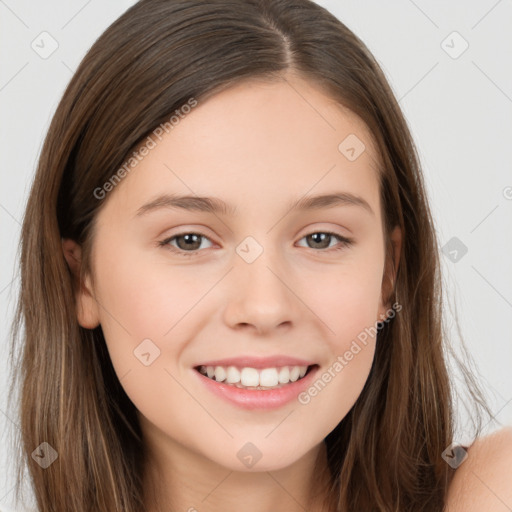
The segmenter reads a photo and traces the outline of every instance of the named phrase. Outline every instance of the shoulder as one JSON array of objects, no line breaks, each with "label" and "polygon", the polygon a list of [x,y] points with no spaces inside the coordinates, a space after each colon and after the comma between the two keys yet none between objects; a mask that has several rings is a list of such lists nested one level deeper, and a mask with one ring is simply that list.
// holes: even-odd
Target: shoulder
[{"label": "shoulder", "polygon": [[512,508],[512,427],[505,427],[489,435],[478,439],[468,448],[466,460],[455,470],[455,474],[449,489],[446,505],[446,512],[479,512],[483,511],[502,512],[510,512]]}]

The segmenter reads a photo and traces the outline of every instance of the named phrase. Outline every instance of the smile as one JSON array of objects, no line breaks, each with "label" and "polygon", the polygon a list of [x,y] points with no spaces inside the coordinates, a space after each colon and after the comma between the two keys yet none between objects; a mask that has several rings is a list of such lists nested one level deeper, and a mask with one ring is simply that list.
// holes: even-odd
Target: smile
[{"label": "smile", "polygon": [[[201,365],[193,369],[193,373],[199,378],[206,390],[238,408],[249,410],[276,409],[297,400],[299,395],[312,384],[320,366],[316,364],[305,366],[292,366],[272,367],[256,369],[251,367],[245,367],[241,368],[232,366],[223,367],[219,366]],[[228,378],[232,380],[237,382],[228,382]]]},{"label": "smile", "polygon": [[250,389],[277,389],[292,382],[299,380],[305,376],[310,367],[306,366],[287,366],[258,369],[250,367],[238,368],[235,366],[201,366],[197,369],[200,373],[217,382],[224,382],[237,388]]}]

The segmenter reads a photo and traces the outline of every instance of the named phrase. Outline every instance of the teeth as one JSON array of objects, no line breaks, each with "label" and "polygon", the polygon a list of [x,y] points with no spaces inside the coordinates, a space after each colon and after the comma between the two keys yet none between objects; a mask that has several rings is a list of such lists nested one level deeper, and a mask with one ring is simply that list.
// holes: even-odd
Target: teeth
[{"label": "teeth", "polygon": [[292,367],[290,371],[290,381],[294,382],[297,380],[298,380],[300,372],[300,368],[298,367]]},{"label": "teeth", "polygon": [[234,366],[225,367],[219,366],[201,366],[199,370],[202,374],[218,382],[225,382],[240,387],[256,388],[260,387],[267,388],[271,388],[280,387],[290,382],[294,382],[303,377],[307,371],[308,366],[286,366],[278,368],[274,367],[259,370],[251,367],[244,367],[241,370]]},{"label": "teeth", "polygon": [[227,382],[230,383],[235,383],[240,382],[240,373],[236,367],[231,366],[227,368]]},{"label": "teeth", "polygon": [[[267,368],[269,369],[264,369],[260,371],[259,378],[259,385],[266,387],[273,387],[279,385],[278,377],[278,373],[276,368]],[[243,384],[243,379],[242,382]]]},{"label": "teeth", "polygon": [[215,374],[214,372],[215,380],[217,381],[223,382],[226,378],[226,372],[224,368],[220,366],[217,366],[215,369]]},{"label": "teeth", "polygon": [[284,384],[288,383],[290,381],[289,376],[290,374],[289,367],[285,366],[287,367],[283,367],[280,369],[278,377],[279,383]]}]

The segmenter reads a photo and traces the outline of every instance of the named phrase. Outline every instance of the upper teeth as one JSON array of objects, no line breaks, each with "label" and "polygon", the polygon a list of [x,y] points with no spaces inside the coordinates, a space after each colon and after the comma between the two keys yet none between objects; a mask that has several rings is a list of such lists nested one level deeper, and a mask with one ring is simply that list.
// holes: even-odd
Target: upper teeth
[{"label": "upper teeth", "polygon": [[251,367],[245,367],[240,370],[234,366],[222,367],[224,366],[200,366],[200,372],[217,381],[221,382],[225,381],[233,384],[240,383],[244,386],[258,386],[271,387],[280,384],[286,384],[290,382],[294,382],[305,375],[307,371],[308,366],[286,366],[278,368],[274,367],[259,370]]}]

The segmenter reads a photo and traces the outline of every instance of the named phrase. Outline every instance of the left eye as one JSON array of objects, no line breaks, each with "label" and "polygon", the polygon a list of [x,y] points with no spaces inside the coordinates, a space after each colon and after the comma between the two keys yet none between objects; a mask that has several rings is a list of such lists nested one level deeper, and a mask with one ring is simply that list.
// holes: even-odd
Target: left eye
[{"label": "left eye", "polygon": [[311,241],[315,244],[319,244],[321,246],[311,247],[313,248],[329,248],[330,244],[327,244],[327,247],[325,247],[325,241],[328,240],[338,239],[340,245],[333,250],[339,250],[352,244],[352,240],[332,232],[325,232],[321,231],[319,232],[314,232],[302,238]]},{"label": "left eye", "polygon": [[[201,238],[211,242],[209,238],[199,233],[188,232],[175,235],[159,242],[159,246],[164,246],[177,253],[183,256],[191,256],[196,255],[201,247]],[[306,239],[308,243],[312,242],[314,246],[308,248],[317,249],[327,249],[331,247],[330,241],[337,239],[340,245],[333,250],[340,250],[351,245],[353,240],[331,232],[318,231],[304,236],[301,240]],[[176,242],[177,247],[171,243]],[[328,241],[327,245],[324,244]]]}]

